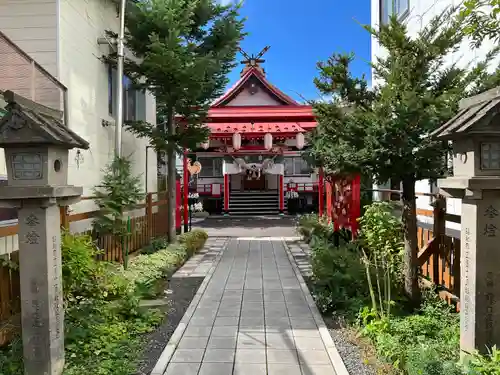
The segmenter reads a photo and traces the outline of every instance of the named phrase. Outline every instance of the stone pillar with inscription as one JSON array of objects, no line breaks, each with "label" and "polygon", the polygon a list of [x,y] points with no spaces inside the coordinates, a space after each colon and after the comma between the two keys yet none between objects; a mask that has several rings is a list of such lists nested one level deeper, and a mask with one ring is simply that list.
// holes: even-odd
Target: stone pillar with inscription
[{"label": "stone pillar with inscription", "polygon": [[447,123],[434,132],[434,136],[444,140],[453,142],[453,176],[438,181],[438,186],[444,195],[462,199],[461,226],[460,293],[461,346],[463,353],[469,353],[476,349],[485,354],[493,345],[500,346],[500,168],[500,87],[461,101],[459,113]]},{"label": "stone pillar with inscription", "polygon": [[68,165],[68,150],[72,148],[88,148],[88,143],[73,132],[62,121],[61,112],[37,104],[8,91],[3,95],[8,105],[8,112],[0,121],[0,145],[5,151],[8,177],[7,186],[0,187],[0,206],[17,208],[19,224],[18,234],[20,266],[21,296],[21,316],[25,375],[61,375],[64,367],[64,317],[61,272],[62,264],[61,260],[60,205],[68,205],[79,201],[83,188],[67,185]]}]

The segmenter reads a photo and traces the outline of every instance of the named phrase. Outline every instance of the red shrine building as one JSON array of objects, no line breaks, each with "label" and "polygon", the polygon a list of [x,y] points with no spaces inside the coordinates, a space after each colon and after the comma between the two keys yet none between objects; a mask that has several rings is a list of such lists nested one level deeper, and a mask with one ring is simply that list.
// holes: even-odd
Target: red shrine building
[{"label": "red shrine building", "polygon": [[232,215],[269,215],[286,213],[292,199],[301,211],[317,206],[318,181],[323,178],[310,167],[301,155],[307,147],[306,134],[317,126],[311,105],[302,105],[270,83],[262,66],[262,55],[268,50],[267,46],[258,56],[250,56],[242,52],[246,59],[240,78],[234,86],[212,104],[208,114],[207,125],[210,129],[210,139],[188,154],[191,163],[202,166],[199,172],[191,182],[189,191],[198,192],[206,212]]}]

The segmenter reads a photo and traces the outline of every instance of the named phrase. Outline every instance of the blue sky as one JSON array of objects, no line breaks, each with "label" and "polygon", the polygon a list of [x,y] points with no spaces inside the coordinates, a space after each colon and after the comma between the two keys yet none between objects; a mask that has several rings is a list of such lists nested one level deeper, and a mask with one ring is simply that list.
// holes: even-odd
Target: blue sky
[{"label": "blue sky", "polygon": [[[354,52],[357,56],[352,68],[355,74],[365,73],[369,79],[370,35],[354,19],[363,24],[370,24],[370,0],[245,0],[241,14],[247,18],[246,30],[249,34],[242,43],[242,48],[249,54],[260,52],[268,44],[272,48],[266,53],[264,66],[268,79],[287,94],[300,101],[299,93],[307,99],[316,99],[320,97],[312,81],[317,74],[316,62],[327,59],[333,52]],[[230,75],[230,86],[238,79],[242,67],[240,64]]]}]

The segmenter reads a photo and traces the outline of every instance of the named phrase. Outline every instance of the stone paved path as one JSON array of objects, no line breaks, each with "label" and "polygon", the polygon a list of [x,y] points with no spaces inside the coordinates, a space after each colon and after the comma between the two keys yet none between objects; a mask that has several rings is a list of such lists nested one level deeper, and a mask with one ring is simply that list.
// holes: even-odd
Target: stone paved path
[{"label": "stone paved path", "polygon": [[[186,312],[185,318],[170,341],[152,374],[160,374],[166,369],[165,375],[319,375],[336,375],[332,361],[337,362],[335,367],[342,370],[343,364],[327,330],[297,269],[291,263],[283,240],[267,238],[241,239],[230,240],[215,268],[209,276],[203,290],[191,312]],[[348,372],[339,371],[337,375],[344,375]]]}]

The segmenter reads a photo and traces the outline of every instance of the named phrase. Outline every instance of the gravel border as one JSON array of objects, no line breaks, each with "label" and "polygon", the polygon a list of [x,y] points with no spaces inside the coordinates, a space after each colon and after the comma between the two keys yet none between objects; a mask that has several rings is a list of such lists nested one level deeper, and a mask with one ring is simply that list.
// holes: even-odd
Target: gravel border
[{"label": "gravel border", "polygon": [[[165,349],[170,340],[177,330],[183,318],[197,294],[205,279],[210,276],[212,270],[220,258],[228,242],[227,238],[219,237],[215,238],[209,238],[205,244],[203,250],[189,260],[180,268],[175,273],[169,280],[165,282],[164,290],[169,291],[167,299],[169,304],[157,307],[166,314],[163,323],[152,333],[145,337],[145,346],[142,357],[135,375],[150,375],[153,371],[164,354]],[[210,263],[210,267],[202,272],[195,273],[199,266],[208,262]]]},{"label": "gravel border", "polygon": [[377,369],[373,366],[365,362],[367,361],[362,348],[352,342],[352,332],[341,323],[341,319],[324,316],[324,320],[327,327],[340,355],[350,375],[377,375]]},{"label": "gravel border", "polygon": [[[326,326],[341,358],[349,374],[350,375],[377,375],[377,368],[366,362],[366,358],[361,347],[352,342],[352,333],[343,323],[342,317],[335,317],[335,313],[331,315],[322,315]],[[310,265],[305,265],[306,261],[309,257],[310,251],[309,246],[303,242],[290,238],[287,242],[296,244],[294,251],[289,251],[301,273],[308,288],[311,292],[311,272]]]},{"label": "gravel border", "polygon": [[138,369],[136,375],[149,375],[160,357],[164,349],[189,306],[204,278],[205,277],[187,277],[185,278],[172,278],[167,287],[173,292],[169,296],[169,305],[160,309],[166,312],[166,316],[162,325],[158,327],[155,331],[146,338],[146,343],[142,359]]}]

